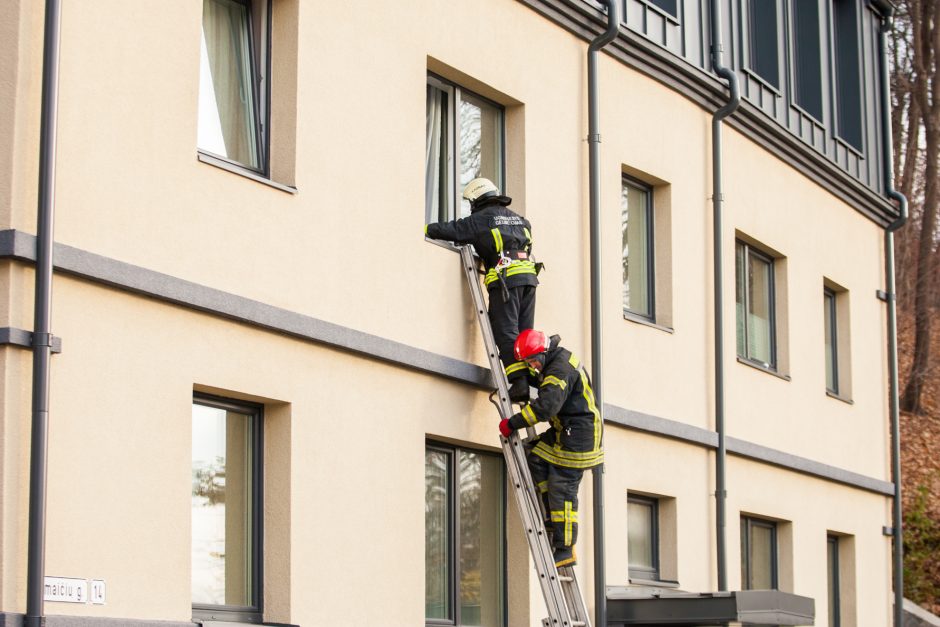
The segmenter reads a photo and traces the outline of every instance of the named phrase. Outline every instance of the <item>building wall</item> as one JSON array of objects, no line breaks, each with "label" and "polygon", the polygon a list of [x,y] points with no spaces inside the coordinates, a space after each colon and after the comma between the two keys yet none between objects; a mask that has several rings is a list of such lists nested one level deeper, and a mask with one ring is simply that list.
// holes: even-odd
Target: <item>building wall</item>
[{"label": "building wall", "polygon": [[[274,0],[273,179],[298,191],[288,193],[196,160],[200,4],[101,2],[63,5],[56,223],[56,242],[132,270],[116,276],[67,268],[56,276],[53,329],[64,348],[53,360],[46,574],[107,580],[109,601],[104,606],[46,603],[48,614],[189,621],[191,396],[196,390],[261,403],[266,407],[265,619],[293,624],[422,624],[423,454],[426,437],[497,451],[496,418],[484,392],[467,377],[439,377],[408,364],[414,352],[483,365],[483,350],[455,253],[423,240],[425,84],[429,70],[506,106],[507,191],[532,222],[536,255],[548,264],[538,295],[537,323],[590,363],[585,42],[517,1],[343,4]],[[874,293],[882,284],[881,227],[741,133],[727,128],[724,152],[725,341],[729,436],[878,481],[888,482],[883,308]],[[703,431],[713,430],[710,111],[607,55],[600,55],[604,373],[605,403]],[[857,625],[884,625],[890,613],[889,540],[880,535],[890,506],[883,493],[734,456],[729,468],[729,584],[738,587],[738,512],[771,517],[790,524],[791,572],[783,590],[816,598],[817,621],[825,616],[826,531],[855,536]],[[607,424],[607,583],[627,584],[626,495],[628,489],[675,499],[675,576],[683,590],[715,590],[714,447]],[[0,123],[0,227],[35,234],[35,192],[42,15],[37,3],[10,1],[0,6],[0,31],[0,104],[11,103],[15,119]],[[30,359],[22,347],[0,346],[3,377],[0,526],[0,612],[24,612]],[[670,324],[657,327],[624,320],[621,309],[619,185],[624,172],[653,184],[669,249],[669,276],[658,276]],[[733,241],[739,233],[785,256],[785,280],[779,284],[784,379],[735,362]],[[153,274],[141,288],[134,267],[239,297],[407,348],[399,363],[337,348],[334,337],[300,339],[285,328],[265,329],[166,301]],[[826,396],[823,370],[821,294],[824,277],[850,290],[852,403]],[[544,611],[512,503],[508,526],[509,625],[539,624]],[[0,326],[31,329],[32,267],[10,254],[0,262]],[[586,600],[593,605],[590,477],[582,489],[581,581]],[[348,603],[368,585],[364,603]]]}]

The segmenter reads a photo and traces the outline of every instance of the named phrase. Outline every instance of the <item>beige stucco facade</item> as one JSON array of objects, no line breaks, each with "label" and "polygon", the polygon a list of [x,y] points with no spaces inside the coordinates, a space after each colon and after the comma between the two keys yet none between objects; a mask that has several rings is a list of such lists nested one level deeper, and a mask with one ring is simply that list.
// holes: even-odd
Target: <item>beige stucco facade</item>
[{"label": "beige stucco facade", "polygon": [[[481,387],[340,347],[330,337],[310,338],[170,301],[160,289],[162,276],[249,301],[428,354],[483,366],[485,355],[455,252],[424,240],[425,89],[429,70],[502,105],[506,116],[506,191],[533,225],[537,256],[548,265],[538,292],[537,324],[591,363],[585,41],[515,0],[335,3],[273,0],[271,178],[295,194],[199,161],[196,148],[201,2],[63,1],[56,182],[55,242],[130,273],[108,277],[68,266],[54,276],[53,331],[64,343],[52,360],[46,575],[107,581],[105,605],[46,603],[46,614],[149,621],[191,621],[190,502],[191,406],[195,391],[264,405],[264,620],[299,625],[424,625],[424,452],[427,439],[498,452],[497,416]],[[885,319],[882,227],[737,129],[724,127],[724,300],[727,433],[732,438],[884,485],[890,483]],[[603,386],[605,404],[706,432],[714,431],[711,111],[604,53],[600,69]],[[843,626],[881,627],[891,616],[890,497],[876,489],[734,453],[728,464],[728,560],[730,589],[740,590],[740,514],[778,521],[780,589],[816,599],[816,625],[827,624],[826,536],[844,535]],[[716,590],[714,449],[688,440],[609,421],[605,435],[606,584],[628,586],[627,491],[663,498],[662,577],[696,593]],[[0,231],[36,234],[42,3],[0,0],[0,120]],[[31,358],[28,349],[8,343],[0,354],[0,614],[23,614],[26,595]],[[742,238],[777,254],[778,373],[771,374],[735,359],[734,243]],[[620,180],[624,172],[653,185],[657,220],[657,326],[624,319],[621,304]],[[508,625],[539,625],[545,612],[511,496],[506,517]],[[845,398],[826,395],[821,297],[826,281],[847,292]],[[12,254],[0,258],[0,327],[32,329],[33,262]],[[587,605],[594,607],[591,475],[581,487],[580,577]]]}]

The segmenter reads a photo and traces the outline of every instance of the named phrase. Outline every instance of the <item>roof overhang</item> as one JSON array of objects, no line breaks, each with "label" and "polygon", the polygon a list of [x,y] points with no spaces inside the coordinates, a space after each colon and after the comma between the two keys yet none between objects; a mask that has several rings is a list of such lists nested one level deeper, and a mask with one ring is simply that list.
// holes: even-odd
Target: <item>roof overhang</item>
[{"label": "roof overhang", "polygon": [[688,627],[710,625],[723,625],[733,621],[755,625],[814,625],[815,599],[775,590],[748,590],[740,591],[695,593],[657,588],[608,587],[607,598],[607,627],[633,625],[657,625],[679,627]]}]

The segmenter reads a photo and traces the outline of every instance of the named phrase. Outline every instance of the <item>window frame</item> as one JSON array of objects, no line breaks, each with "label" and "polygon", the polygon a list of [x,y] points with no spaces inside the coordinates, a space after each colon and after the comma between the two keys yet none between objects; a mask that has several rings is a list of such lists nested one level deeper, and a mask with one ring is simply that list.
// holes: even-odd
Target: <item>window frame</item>
[{"label": "window frame", "polygon": [[[866,140],[865,72],[862,66],[861,49],[861,17],[860,8],[854,0],[829,0],[828,5],[830,16],[829,27],[831,59],[830,72],[831,113],[833,120],[833,137],[841,145],[864,159]],[[853,107],[851,112],[857,119],[850,120],[853,124],[857,123],[858,138],[848,137],[851,133],[847,132],[845,120],[849,117],[845,105],[848,101],[845,97],[848,91],[853,91],[854,101],[848,103]],[[852,13],[852,30],[850,34],[840,30],[841,15],[846,9],[840,7],[849,7]],[[848,58],[848,63],[853,63],[853,76],[846,78],[843,72],[843,58]],[[857,89],[851,90],[845,81],[855,79]],[[853,46],[849,54],[844,57],[842,52],[847,44]]]},{"label": "window frame", "polygon": [[757,2],[763,3],[768,0],[745,0],[742,4],[746,13],[742,24],[743,38],[745,45],[745,62],[743,66],[744,71],[779,96],[781,94],[783,74],[781,64],[783,58],[781,49],[782,31],[781,8],[777,0],[772,0],[774,7],[774,26],[773,49],[776,63],[774,80],[762,74],[756,66],[755,41],[764,41],[760,33],[755,32],[753,4]]},{"label": "window frame", "polygon": [[[737,357],[747,363],[776,373],[778,368],[777,325],[776,275],[775,258],[741,239],[736,239],[736,248],[741,245],[744,249],[744,267],[743,271],[744,297],[743,303],[744,345],[744,355],[738,352]],[[753,358],[749,356],[748,330],[747,317],[750,300],[750,284],[748,266],[752,255],[767,264],[769,268],[768,275],[769,340],[770,362],[764,362]],[[736,265],[735,271],[737,284],[737,274],[743,270]],[[737,325],[741,321],[735,321]]]},{"label": "window frame", "polygon": [[828,606],[830,623],[828,627],[841,627],[842,623],[841,567],[840,562],[840,544],[838,535],[827,534],[827,586]]},{"label": "window frame", "polygon": [[[650,536],[652,569],[638,568],[631,566],[628,559],[628,576],[631,580],[654,581],[661,581],[660,539],[659,510],[659,499],[628,492],[627,499],[628,511],[630,504],[645,506],[650,508]],[[629,527],[628,529],[628,546],[629,544]]]},{"label": "window frame", "polygon": [[797,17],[798,7],[809,6],[802,3],[790,0],[788,17],[789,23],[789,42],[788,51],[790,66],[789,76],[791,89],[790,100],[791,105],[817,122],[820,126],[824,126],[823,118],[825,114],[827,98],[824,73],[826,42],[823,35],[823,28],[828,16],[824,6],[817,3],[812,5],[816,8],[816,35],[818,48],[815,66],[817,74],[815,87],[818,89],[819,105],[818,111],[812,111],[800,100],[801,92],[800,85],[804,84],[802,68],[807,67],[807,64],[799,62],[805,60],[805,55],[797,52],[804,49],[797,44],[805,34],[799,28],[800,23]]},{"label": "window frame", "polygon": [[[827,379],[826,390],[831,394],[838,396],[840,393],[839,353],[838,348],[839,337],[838,330],[838,308],[837,295],[836,291],[828,287],[824,287],[824,314],[825,318],[824,323],[828,322],[830,331],[829,343],[827,348],[831,351],[831,373],[830,371],[829,364],[825,365],[827,370],[826,375]],[[829,386],[828,381],[830,375],[832,380],[832,387]]]},{"label": "window frame", "polygon": [[745,515],[741,515],[741,561],[742,573],[741,590],[751,590],[750,583],[752,579],[752,564],[750,558],[752,539],[752,529],[756,526],[770,530],[771,553],[770,557],[771,579],[771,590],[779,590],[779,545],[777,523],[773,521]]},{"label": "window frame", "polygon": [[261,177],[266,180],[270,180],[270,139],[271,87],[269,78],[271,74],[272,28],[272,0],[228,0],[246,7],[247,14],[249,62],[252,71],[251,84],[253,105],[256,122],[253,134],[259,155],[259,168],[253,168],[247,165],[206,149],[199,147],[197,137],[197,155],[202,161],[244,174],[250,178]]},{"label": "window frame", "polygon": [[682,13],[682,0],[673,0],[675,8],[675,13],[663,6],[663,3],[670,0],[641,0],[646,6],[662,16],[668,21],[678,24],[680,23],[680,16]]},{"label": "window frame", "polygon": [[[448,204],[445,212],[447,221],[458,219],[460,215],[459,209],[462,197],[462,189],[459,189],[459,155],[457,150],[460,119],[458,112],[464,93],[496,109],[499,115],[499,155],[498,180],[493,183],[505,194],[507,150],[506,111],[505,106],[470,89],[464,87],[428,70],[425,84],[448,93],[449,101],[446,116],[447,125],[446,134],[446,156],[448,163],[445,177],[448,188],[446,196]],[[427,202],[427,192],[426,192],[425,215],[425,223],[439,222],[439,216],[432,215],[431,207]]]},{"label": "window frame", "polygon": [[425,616],[424,623],[427,627],[460,627],[465,624],[461,622],[460,583],[460,549],[458,540],[460,536],[460,488],[459,455],[461,451],[499,459],[502,477],[500,492],[500,511],[501,529],[500,548],[502,577],[500,618],[502,627],[508,625],[508,569],[506,529],[507,505],[507,470],[500,454],[493,452],[447,444],[429,438],[425,443],[425,454],[430,451],[447,455],[450,473],[447,482],[447,515],[449,519],[447,527],[448,581],[447,599],[451,609],[449,617],[445,619],[432,619]]},{"label": "window frame", "polygon": [[192,403],[214,408],[241,413],[250,416],[250,453],[252,461],[251,476],[252,489],[251,536],[251,596],[253,602],[252,606],[218,605],[192,603],[193,620],[218,620],[259,624],[263,622],[264,576],[263,568],[264,546],[263,512],[264,508],[263,489],[264,478],[263,405],[201,393],[193,393]]},{"label": "window frame", "polygon": [[[621,174],[621,198],[624,186],[632,186],[647,194],[645,206],[647,225],[645,236],[648,262],[645,269],[647,285],[647,306],[649,313],[645,314],[625,306],[622,307],[624,316],[629,319],[638,317],[641,321],[656,323],[656,291],[655,278],[656,274],[655,221],[654,187],[647,183],[626,174]],[[624,283],[622,279],[621,284],[621,302],[623,299],[623,289]],[[621,228],[623,234],[623,223],[621,214]],[[621,269],[623,260],[623,254],[621,260]]]}]

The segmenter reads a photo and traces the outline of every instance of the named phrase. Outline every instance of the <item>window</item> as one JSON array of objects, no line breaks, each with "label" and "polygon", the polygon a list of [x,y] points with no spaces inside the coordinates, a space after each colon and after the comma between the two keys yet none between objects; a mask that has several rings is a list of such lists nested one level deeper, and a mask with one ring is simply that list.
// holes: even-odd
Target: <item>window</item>
[{"label": "window", "polygon": [[836,299],[836,294],[830,288],[824,288],[824,326],[825,350],[826,389],[833,394],[839,394],[838,351],[838,343]]},{"label": "window", "polygon": [[777,542],[777,528],[774,522],[743,516],[741,520],[741,573],[742,589],[748,590],[752,589],[765,590],[778,589]]},{"label": "window", "polygon": [[760,77],[771,86],[779,89],[779,57],[777,0],[748,0],[748,23],[749,69]]},{"label": "window", "polygon": [[857,8],[859,3],[855,0],[833,0],[834,64],[836,111],[837,124],[836,129],[839,137],[858,150],[863,150],[863,117],[862,113],[858,18]]},{"label": "window", "polygon": [[267,39],[267,16],[263,0],[203,0],[203,7],[200,72],[198,133],[197,144],[198,150],[253,171],[265,174],[268,168],[265,152],[265,133],[267,109],[267,97],[262,87],[267,66],[261,62]]},{"label": "window", "polygon": [[426,622],[430,625],[469,625],[483,627],[495,627],[504,625],[505,607],[505,534],[504,475],[502,459],[496,455],[433,444],[426,446],[425,469],[426,511]]},{"label": "window", "polygon": [[822,82],[821,70],[822,64],[820,34],[820,6],[817,0],[792,0],[793,24],[792,46],[793,54],[793,85],[796,104],[819,121],[823,119]]},{"label": "window", "polygon": [[205,619],[261,621],[261,408],[210,397],[195,396],[192,407],[192,599],[194,616]]},{"label": "window", "polygon": [[500,189],[504,191],[504,111],[500,106],[434,76],[429,76],[427,84],[426,128],[426,222],[450,220],[470,215],[470,205],[461,196],[463,187],[474,178],[485,177],[493,181]]},{"label": "window", "polygon": [[622,256],[623,308],[625,313],[631,313],[653,320],[655,316],[654,306],[655,300],[653,274],[653,231],[652,188],[635,180],[624,177],[622,184],[621,205],[622,227]]},{"label": "window", "polygon": [[756,363],[766,368],[776,369],[774,273],[774,260],[766,254],[760,252],[744,242],[738,241],[736,245],[736,299],[737,321],[737,353],[740,358]]},{"label": "window", "polygon": [[635,579],[655,581],[660,579],[659,560],[659,508],[657,499],[629,494],[628,499],[628,541],[629,575],[631,579]]},{"label": "window", "polygon": [[666,13],[674,17],[678,17],[678,0],[648,0],[649,4],[657,7]]},{"label": "window", "polygon": [[828,627],[841,627],[841,612],[840,577],[839,554],[839,538],[828,534],[827,539],[827,579],[828,601]]}]

